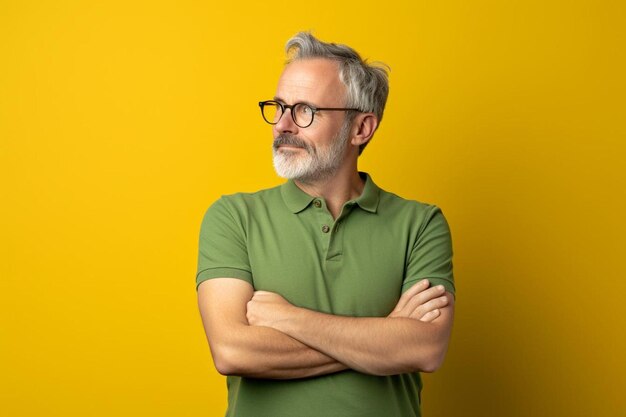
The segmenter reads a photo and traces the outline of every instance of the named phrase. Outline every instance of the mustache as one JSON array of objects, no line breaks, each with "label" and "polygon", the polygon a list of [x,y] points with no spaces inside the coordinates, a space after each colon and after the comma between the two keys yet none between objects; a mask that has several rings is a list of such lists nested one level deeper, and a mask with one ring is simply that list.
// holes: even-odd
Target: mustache
[{"label": "mustache", "polygon": [[274,140],[273,145],[273,149],[277,150],[280,145],[286,145],[303,148],[310,153],[315,153],[315,149],[311,145],[307,143],[296,135],[286,134],[281,134]]}]

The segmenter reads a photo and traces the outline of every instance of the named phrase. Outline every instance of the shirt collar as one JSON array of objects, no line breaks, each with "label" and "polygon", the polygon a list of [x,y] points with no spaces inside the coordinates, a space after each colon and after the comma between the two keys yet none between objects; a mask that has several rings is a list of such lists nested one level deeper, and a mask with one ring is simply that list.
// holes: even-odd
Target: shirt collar
[{"label": "shirt collar", "polygon": [[[292,179],[290,179],[281,186],[281,193],[287,207],[294,213],[299,213],[304,209],[316,198],[306,193],[298,187]],[[369,212],[376,213],[379,201],[380,193],[380,189],[372,180],[368,173],[362,172],[358,173],[365,181],[364,188],[360,196],[354,201],[361,208]]]},{"label": "shirt collar", "polygon": [[360,177],[365,179],[365,183],[363,191],[361,195],[356,199],[356,203],[363,209],[369,212],[376,213],[379,202],[380,194],[380,188],[375,184],[371,178],[368,173],[363,172],[359,172]]},{"label": "shirt collar", "polygon": [[297,213],[305,209],[312,201],[314,197],[309,195],[299,188],[292,179],[290,179],[281,186],[281,193],[284,201],[287,206],[293,213]]}]

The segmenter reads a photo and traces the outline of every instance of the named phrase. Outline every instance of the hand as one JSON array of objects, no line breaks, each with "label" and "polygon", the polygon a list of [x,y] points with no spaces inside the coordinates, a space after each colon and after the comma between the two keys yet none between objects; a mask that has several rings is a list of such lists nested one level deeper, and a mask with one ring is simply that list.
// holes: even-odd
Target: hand
[{"label": "hand", "polygon": [[390,313],[388,317],[403,317],[416,319],[425,322],[430,322],[436,319],[441,314],[439,309],[448,305],[449,301],[445,293],[445,288],[441,285],[429,288],[430,283],[427,279],[423,279],[414,285],[401,296],[394,310]]},{"label": "hand", "polygon": [[276,323],[288,317],[290,313],[290,309],[295,307],[280,295],[272,292],[264,291],[255,291],[252,298],[247,304],[247,309],[246,316],[249,324],[257,326],[275,327]]}]

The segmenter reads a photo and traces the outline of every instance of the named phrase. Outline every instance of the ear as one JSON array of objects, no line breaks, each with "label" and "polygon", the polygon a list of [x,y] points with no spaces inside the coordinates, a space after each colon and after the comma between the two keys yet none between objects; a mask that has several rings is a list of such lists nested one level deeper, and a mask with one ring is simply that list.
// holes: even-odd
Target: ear
[{"label": "ear", "polygon": [[357,115],[353,123],[353,130],[351,138],[351,144],[357,147],[369,141],[377,128],[378,124],[378,120],[375,114],[370,112],[371,113],[361,113]]}]

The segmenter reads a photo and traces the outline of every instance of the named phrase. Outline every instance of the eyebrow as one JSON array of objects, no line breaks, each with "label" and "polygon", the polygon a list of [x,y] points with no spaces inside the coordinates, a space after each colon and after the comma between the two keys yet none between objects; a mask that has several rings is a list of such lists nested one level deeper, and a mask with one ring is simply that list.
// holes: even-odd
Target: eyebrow
[{"label": "eyebrow", "polygon": [[[319,106],[307,101],[299,101],[296,103],[302,103],[314,108],[318,108]],[[277,96],[274,96],[273,100],[276,101],[286,104],[286,101]],[[295,102],[294,104],[296,104]]]}]

